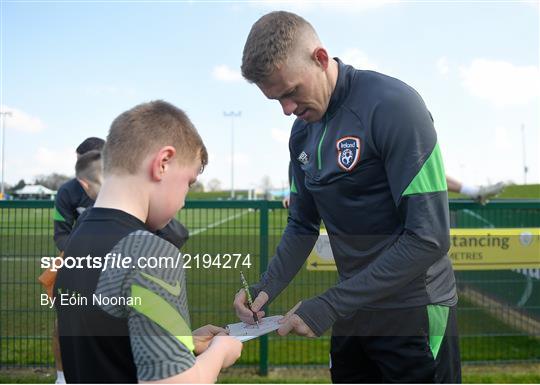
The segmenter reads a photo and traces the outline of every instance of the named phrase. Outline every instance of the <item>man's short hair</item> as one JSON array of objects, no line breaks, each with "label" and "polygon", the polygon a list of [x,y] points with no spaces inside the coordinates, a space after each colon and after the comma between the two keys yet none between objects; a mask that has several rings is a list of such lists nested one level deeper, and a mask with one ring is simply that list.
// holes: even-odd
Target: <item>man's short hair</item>
[{"label": "man's short hair", "polygon": [[203,167],[208,163],[208,155],[204,144],[196,129],[184,111],[165,101],[158,100],[140,104],[118,116],[111,125],[103,152],[103,165],[105,174],[135,174],[139,169],[145,157],[162,147],[169,145],[176,149],[176,155],[180,163],[185,164],[199,158]]},{"label": "man's short hair", "polygon": [[100,151],[103,149],[105,142],[103,139],[96,137],[90,137],[86,139],[76,148],[76,153],[80,155],[82,155],[89,151],[95,150],[99,150]]},{"label": "man's short hair", "polygon": [[272,74],[277,67],[285,61],[292,50],[298,37],[298,33],[305,29],[309,30],[316,35],[315,31],[311,24],[301,17],[293,13],[282,11],[275,11],[262,16],[252,27],[244,46],[241,69],[243,77],[251,83],[258,83],[264,80]]},{"label": "man's short hair", "polygon": [[101,179],[100,177],[102,173],[101,150],[92,150],[87,152],[80,156],[76,163],[75,168],[76,177],[79,179],[83,179],[91,182],[98,183]]}]

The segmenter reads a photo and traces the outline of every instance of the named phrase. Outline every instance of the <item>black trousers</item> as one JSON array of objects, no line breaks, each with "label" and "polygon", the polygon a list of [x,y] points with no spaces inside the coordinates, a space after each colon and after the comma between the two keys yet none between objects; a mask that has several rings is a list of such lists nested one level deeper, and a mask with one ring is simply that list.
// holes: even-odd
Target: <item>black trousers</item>
[{"label": "black trousers", "polygon": [[461,383],[461,368],[456,313],[456,308],[433,305],[413,308],[369,311],[359,311],[351,318],[338,321],[334,326],[331,342],[330,363],[331,378],[334,383]]}]

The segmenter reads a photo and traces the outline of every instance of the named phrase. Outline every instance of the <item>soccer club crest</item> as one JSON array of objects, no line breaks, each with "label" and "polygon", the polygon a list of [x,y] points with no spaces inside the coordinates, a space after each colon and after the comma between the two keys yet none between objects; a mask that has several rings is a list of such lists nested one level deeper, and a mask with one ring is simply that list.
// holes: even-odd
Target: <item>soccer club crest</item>
[{"label": "soccer club crest", "polygon": [[337,159],[339,167],[346,171],[351,171],[360,159],[360,138],[352,136],[348,136],[337,140],[336,145],[338,154]]}]

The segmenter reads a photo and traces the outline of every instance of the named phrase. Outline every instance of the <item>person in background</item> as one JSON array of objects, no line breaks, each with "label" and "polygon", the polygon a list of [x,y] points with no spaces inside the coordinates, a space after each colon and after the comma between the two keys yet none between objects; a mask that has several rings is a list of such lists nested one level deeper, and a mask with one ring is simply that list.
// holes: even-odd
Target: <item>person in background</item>
[{"label": "person in background", "polygon": [[[57,241],[57,247],[61,248],[60,256],[63,256],[64,247],[74,224],[74,220],[88,207],[93,204],[101,187],[102,179],[101,149],[103,145],[104,141],[98,138],[87,138],[77,149],[77,161],[75,167],[75,178],[65,183],[58,192],[62,191],[62,198],[55,203],[55,216],[61,216],[56,207],[60,207],[65,216],[70,221],[62,220],[55,220],[55,241]],[[55,360],[56,374],[57,375],[55,383],[60,384],[66,383],[63,370],[58,337],[58,329],[57,322],[55,319],[52,336],[52,349]],[[53,298],[53,289],[57,274],[57,272],[50,269],[45,269],[38,279],[45,289],[49,297]],[[77,209],[81,209],[80,213]],[[72,205],[70,210],[69,205]]]},{"label": "person in background", "polygon": [[[448,191],[465,195],[483,205],[484,205],[503,191],[506,185],[503,181],[493,184],[475,186],[477,185],[469,185],[461,182],[447,175],[446,179]],[[282,199],[282,206],[288,210],[290,202],[290,193]]]},{"label": "person in background", "polygon": [[[54,227],[54,240],[57,247],[60,252],[64,250],[66,242],[78,217],[86,208],[91,207],[94,203],[95,197],[93,198],[88,195],[83,184],[79,178],[76,177],[64,183],[58,190],[56,197],[53,215]],[[95,137],[89,137],[82,142],[76,149],[77,159],[89,151],[101,151],[105,142],[103,139]]]}]

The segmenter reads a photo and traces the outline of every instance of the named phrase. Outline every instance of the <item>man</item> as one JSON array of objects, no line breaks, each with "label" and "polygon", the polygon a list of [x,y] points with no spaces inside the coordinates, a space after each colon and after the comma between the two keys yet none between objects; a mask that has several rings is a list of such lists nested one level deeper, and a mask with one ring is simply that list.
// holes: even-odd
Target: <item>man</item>
[{"label": "man", "polygon": [[246,293],[242,290],[236,295],[234,305],[242,321],[253,323],[253,311],[262,318],[264,304],[274,299],[289,283],[304,263],[318,236],[322,218],[328,232],[340,279],[339,283],[316,297],[302,301],[286,314],[278,333],[283,336],[290,332],[309,337],[319,336],[332,326],[331,373],[333,382],[461,382],[456,319],[457,298],[453,271],[447,253],[449,246],[449,218],[445,174],[432,119],[420,96],[410,87],[398,80],[375,72],[357,70],[329,56],[311,25],[301,17],[287,12],[273,12],[262,17],[253,25],[244,48],[241,73],[249,81],[256,84],[267,98],[279,101],[286,115],[296,114],[289,144],[292,171],[291,200],[288,223],[276,252],[260,281],[252,287],[255,300],[250,310],[246,305]]}]

